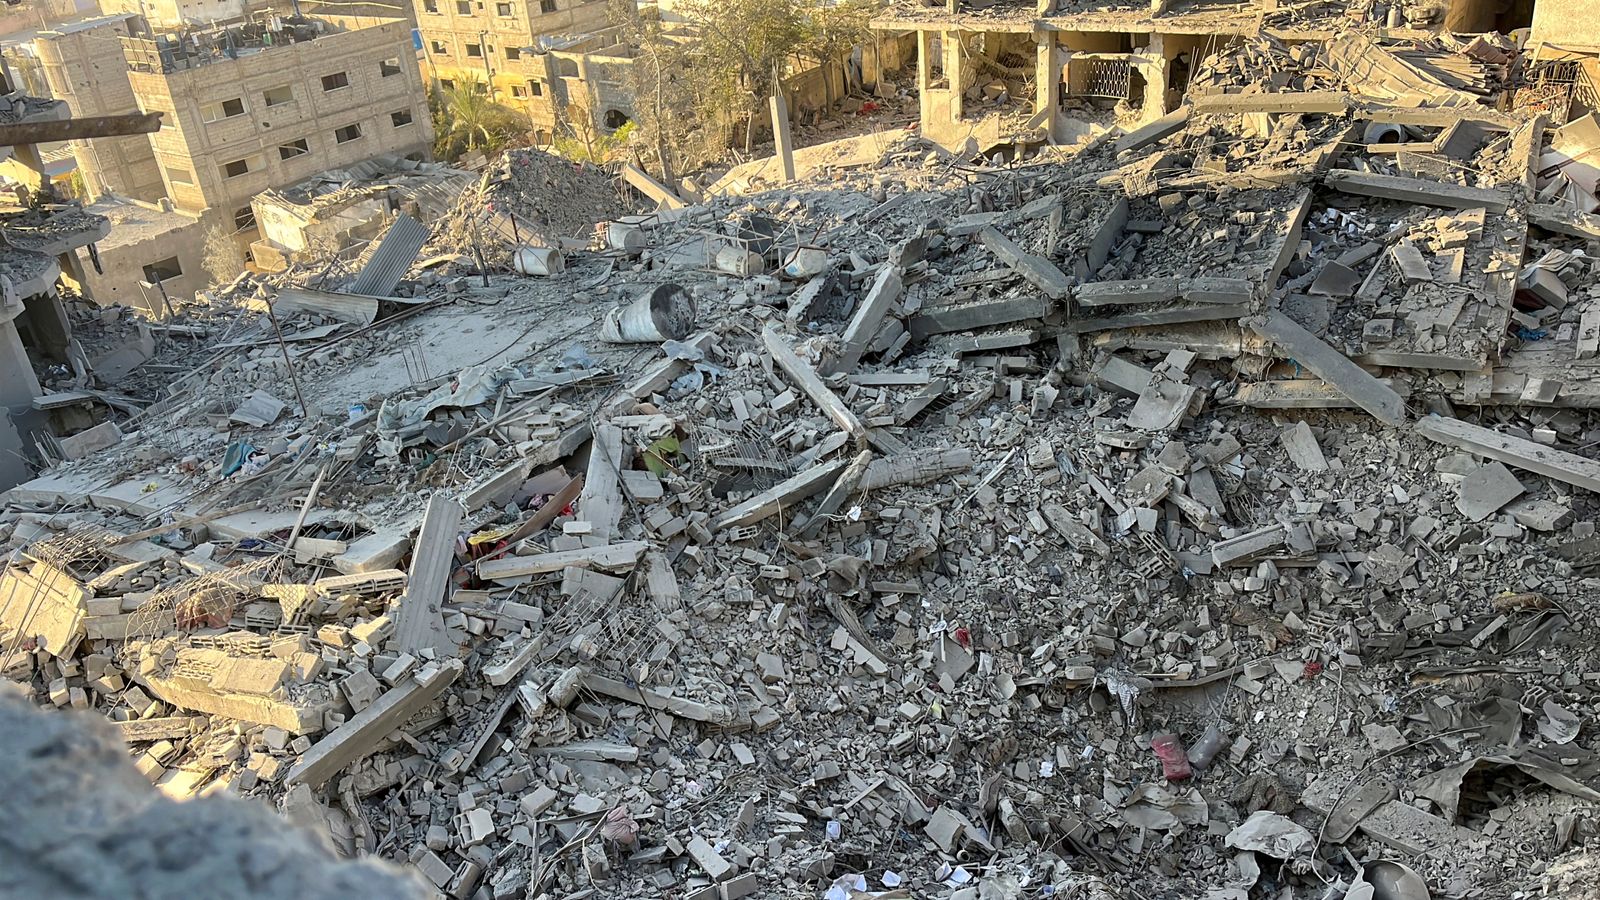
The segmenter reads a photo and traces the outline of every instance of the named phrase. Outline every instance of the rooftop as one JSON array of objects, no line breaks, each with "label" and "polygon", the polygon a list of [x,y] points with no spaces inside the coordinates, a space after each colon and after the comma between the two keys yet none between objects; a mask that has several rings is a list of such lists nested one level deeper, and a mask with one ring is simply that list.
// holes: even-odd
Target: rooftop
[{"label": "rooftop", "polygon": [[129,199],[113,196],[105,196],[85,208],[87,212],[105,217],[111,224],[110,234],[96,245],[102,250],[112,250],[160,238],[163,235],[198,222],[198,218],[173,210],[165,210]]},{"label": "rooftop", "polygon": [[243,58],[279,47],[311,41],[328,35],[353,30],[335,18],[287,17],[273,15],[254,21],[209,29],[160,34],[153,38],[128,37],[123,40],[124,52],[131,71],[165,74]]}]

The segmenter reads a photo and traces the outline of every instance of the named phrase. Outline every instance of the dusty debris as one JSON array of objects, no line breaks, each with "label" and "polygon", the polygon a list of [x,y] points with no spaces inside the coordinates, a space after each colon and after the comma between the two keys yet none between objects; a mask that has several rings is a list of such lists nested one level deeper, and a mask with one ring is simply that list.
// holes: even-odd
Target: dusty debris
[{"label": "dusty debris", "polygon": [[[932,152],[909,136],[830,176],[631,218],[604,174],[519,150],[495,162],[422,255],[379,297],[348,294],[358,269],[248,277],[178,316],[147,363],[173,376],[108,440],[9,492],[0,527],[12,560],[0,585],[0,668],[43,706],[94,710],[114,722],[139,772],[174,797],[229,792],[274,805],[351,853],[390,858],[451,897],[1182,897],[1325,896],[1330,885],[1448,896],[1536,889],[1545,864],[1596,835],[1591,598],[1599,560],[1592,278],[1583,238],[1541,227],[1532,208],[1573,195],[1571,153],[1551,190],[1537,161],[1550,140],[1577,151],[1582,125],[1555,139],[1527,109],[1489,104],[1511,48],[1360,37],[1318,48],[1263,39],[1194,61],[1193,84],[1217,87],[1137,130],[1007,163]],[[517,245],[561,245],[565,267],[531,278],[512,269]]]}]

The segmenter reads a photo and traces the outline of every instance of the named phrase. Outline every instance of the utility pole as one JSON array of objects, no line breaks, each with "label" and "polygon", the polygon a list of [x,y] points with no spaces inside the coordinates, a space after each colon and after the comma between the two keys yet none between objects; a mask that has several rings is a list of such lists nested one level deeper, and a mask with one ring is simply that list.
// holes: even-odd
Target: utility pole
[{"label": "utility pole", "polygon": [[288,372],[303,418],[309,421],[309,408],[303,396],[295,367],[285,342],[270,298],[264,300],[271,324]]}]

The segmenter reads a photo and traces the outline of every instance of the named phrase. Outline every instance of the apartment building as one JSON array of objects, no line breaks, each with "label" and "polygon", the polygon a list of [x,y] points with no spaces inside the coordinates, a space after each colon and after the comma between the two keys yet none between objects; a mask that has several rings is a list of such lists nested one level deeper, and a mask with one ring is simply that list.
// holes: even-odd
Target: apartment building
[{"label": "apartment building", "polygon": [[326,18],[276,21],[262,28],[232,28],[179,40],[131,38],[125,42],[130,84],[142,110],[164,112],[163,128],[149,137],[168,197],[178,211],[217,217],[241,231],[251,230],[250,199],[260,191],[295,183],[315,173],[356,163],[380,154],[425,157],[432,145],[432,127],[406,21]]},{"label": "apartment building", "polygon": [[[141,30],[138,16],[123,15],[101,16],[39,32],[29,40],[6,49],[6,59],[27,90],[65,102],[73,117],[107,116],[139,112],[122,51],[124,40]],[[110,194],[156,203],[164,196],[165,189],[149,139],[144,134],[75,142],[69,148],[90,200]]]},{"label": "apartment building", "polygon": [[607,28],[609,14],[605,0],[412,0],[430,79],[444,89],[460,83],[483,83],[497,100],[525,107],[550,107],[547,50],[568,49],[587,35]]}]

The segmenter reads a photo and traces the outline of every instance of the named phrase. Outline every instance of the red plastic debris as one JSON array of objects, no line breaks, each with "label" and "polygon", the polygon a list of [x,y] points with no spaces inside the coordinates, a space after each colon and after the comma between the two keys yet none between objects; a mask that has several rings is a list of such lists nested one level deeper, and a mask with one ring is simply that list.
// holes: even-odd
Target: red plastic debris
[{"label": "red plastic debris", "polygon": [[970,649],[971,645],[971,637],[969,629],[962,627],[958,627],[953,633],[954,638],[963,649]]},{"label": "red plastic debris", "polygon": [[1164,777],[1170,781],[1178,781],[1192,778],[1193,772],[1185,749],[1177,734],[1166,733],[1155,735],[1152,739],[1152,747],[1161,763]]},{"label": "red plastic debris", "polygon": [[1303,670],[1305,678],[1309,680],[1315,678],[1323,672],[1324,667],[1322,663],[1314,661],[1305,663]]}]

